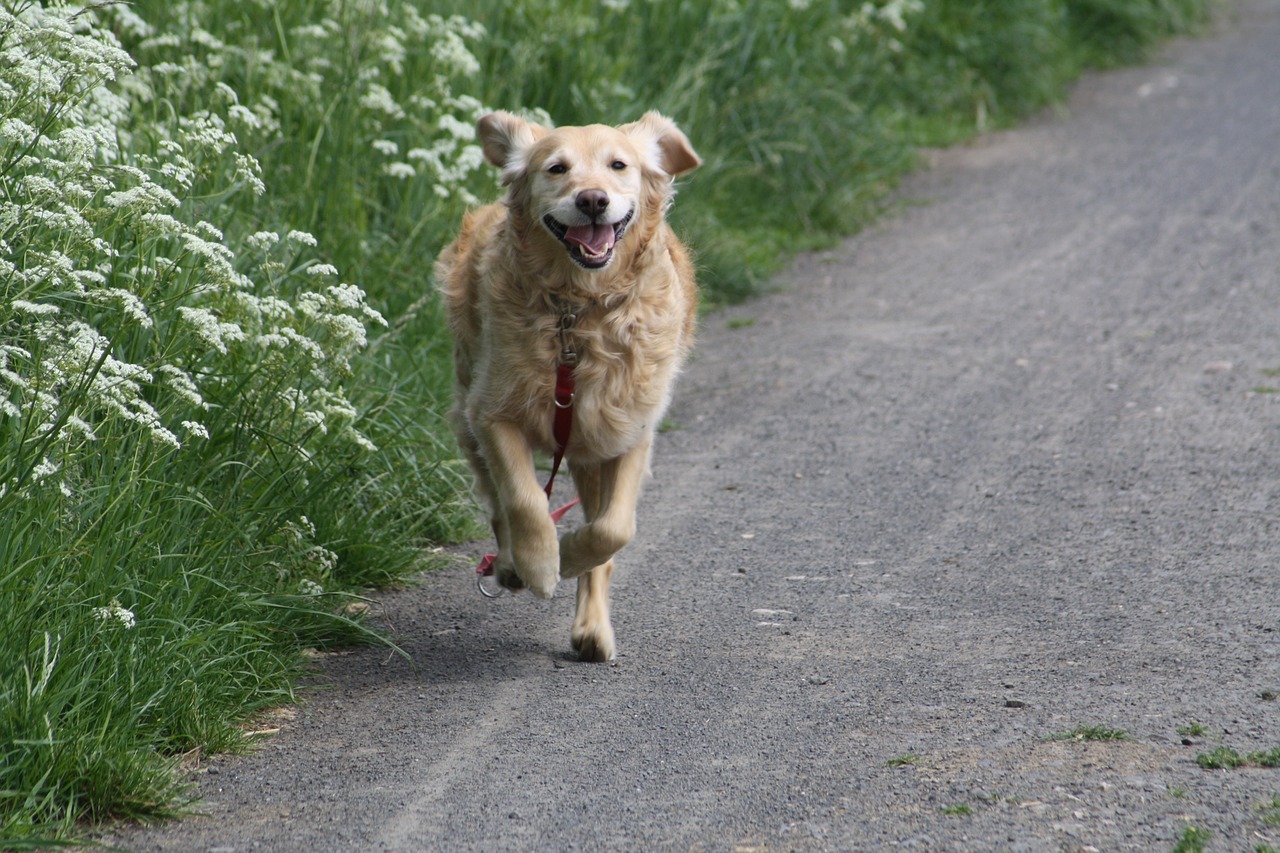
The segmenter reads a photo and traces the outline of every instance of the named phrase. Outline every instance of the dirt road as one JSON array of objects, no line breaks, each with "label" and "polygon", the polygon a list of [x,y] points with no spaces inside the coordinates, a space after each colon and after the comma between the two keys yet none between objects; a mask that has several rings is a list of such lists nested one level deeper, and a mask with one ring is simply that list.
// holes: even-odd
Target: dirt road
[{"label": "dirt road", "polygon": [[1202,769],[1195,757],[1222,746],[1247,756],[1280,746],[1280,394],[1280,230],[1280,2],[1248,0],[1210,37],[1173,45],[1151,66],[1087,78],[1063,110],[936,157],[935,167],[906,182],[901,210],[836,250],[803,259],[779,280],[780,293],[708,318],[657,453],[636,539],[623,554],[613,602],[621,655],[613,665],[580,665],[568,654],[571,584],[550,600],[478,597],[465,562],[386,602],[391,622],[419,669],[371,648],[326,659],[323,689],[254,757],[216,759],[198,775],[207,817],[115,839],[133,851],[826,850],[1170,850],[1190,827],[1210,834],[1207,851],[1280,848],[1280,768]]}]

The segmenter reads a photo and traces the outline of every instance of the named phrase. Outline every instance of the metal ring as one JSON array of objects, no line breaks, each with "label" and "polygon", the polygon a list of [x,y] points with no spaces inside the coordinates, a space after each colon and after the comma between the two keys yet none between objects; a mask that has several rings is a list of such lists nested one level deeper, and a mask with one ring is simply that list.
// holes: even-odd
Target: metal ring
[{"label": "metal ring", "polygon": [[477,574],[477,588],[484,597],[491,599],[496,599],[502,596],[505,590],[503,586],[498,586],[496,592],[490,592],[486,587],[484,583],[484,579],[487,575]]},{"label": "metal ring", "polygon": [[576,396],[576,392],[570,394],[568,402],[562,404],[558,398],[553,398],[553,401],[556,407],[563,410],[572,408]]}]

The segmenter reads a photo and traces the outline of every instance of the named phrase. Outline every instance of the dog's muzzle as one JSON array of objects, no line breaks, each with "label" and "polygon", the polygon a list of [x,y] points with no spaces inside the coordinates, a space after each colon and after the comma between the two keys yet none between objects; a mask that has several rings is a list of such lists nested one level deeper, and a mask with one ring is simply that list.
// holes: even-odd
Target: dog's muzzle
[{"label": "dog's muzzle", "polygon": [[633,216],[633,209],[616,223],[594,223],[570,226],[563,223],[550,214],[543,217],[542,222],[549,232],[565,246],[571,259],[580,266],[593,270],[604,269],[612,260],[615,247],[621,240]]}]

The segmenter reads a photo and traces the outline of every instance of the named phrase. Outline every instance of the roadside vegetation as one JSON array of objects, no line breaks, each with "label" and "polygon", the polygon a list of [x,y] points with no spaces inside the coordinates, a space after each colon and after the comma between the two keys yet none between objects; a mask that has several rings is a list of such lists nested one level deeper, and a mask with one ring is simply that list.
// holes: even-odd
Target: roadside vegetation
[{"label": "roadside vegetation", "polygon": [[130,3],[0,0],[0,614],[0,849],[78,837],[106,818],[163,818],[184,805],[178,767],[208,752],[244,748],[247,715],[291,699],[305,648],[369,640],[352,596],[420,570],[432,545],[476,533],[465,479],[442,421],[449,388],[448,349],[428,270],[467,206],[498,194],[473,138],[473,121],[492,107],[519,110],[555,123],[622,122],[655,107],[679,121],[707,163],[682,189],[674,220],[697,250],[709,303],[749,296],[793,252],[827,244],[872,218],[919,145],[949,144],[1053,102],[1083,66],[1137,60],[1153,43],[1204,21],[1210,0],[717,0],[466,0],[140,0]]}]

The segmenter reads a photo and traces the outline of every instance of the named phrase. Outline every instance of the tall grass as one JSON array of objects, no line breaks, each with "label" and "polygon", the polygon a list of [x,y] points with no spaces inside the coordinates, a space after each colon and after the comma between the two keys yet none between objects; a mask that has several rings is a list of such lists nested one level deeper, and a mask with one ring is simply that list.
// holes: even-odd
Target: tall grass
[{"label": "tall grass", "polygon": [[249,0],[158,0],[97,4],[0,0],[0,613],[0,849],[77,835],[84,820],[166,817],[183,804],[178,760],[246,746],[245,715],[292,698],[302,647],[368,639],[368,631],[342,607],[354,589],[392,582],[422,565],[423,546],[474,532],[462,469],[443,424],[450,352],[427,270],[467,207],[499,193],[474,141],[473,120],[493,107],[520,110],[556,123],[625,122],[654,107],[675,117],[707,163],[683,187],[673,216],[697,252],[708,302],[750,295],[790,253],[830,242],[872,218],[917,145],[953,141],[1051,102],[1084,64],[1134,60],[1156,40],[1202,21],[1208,0],[605,0]]}]

